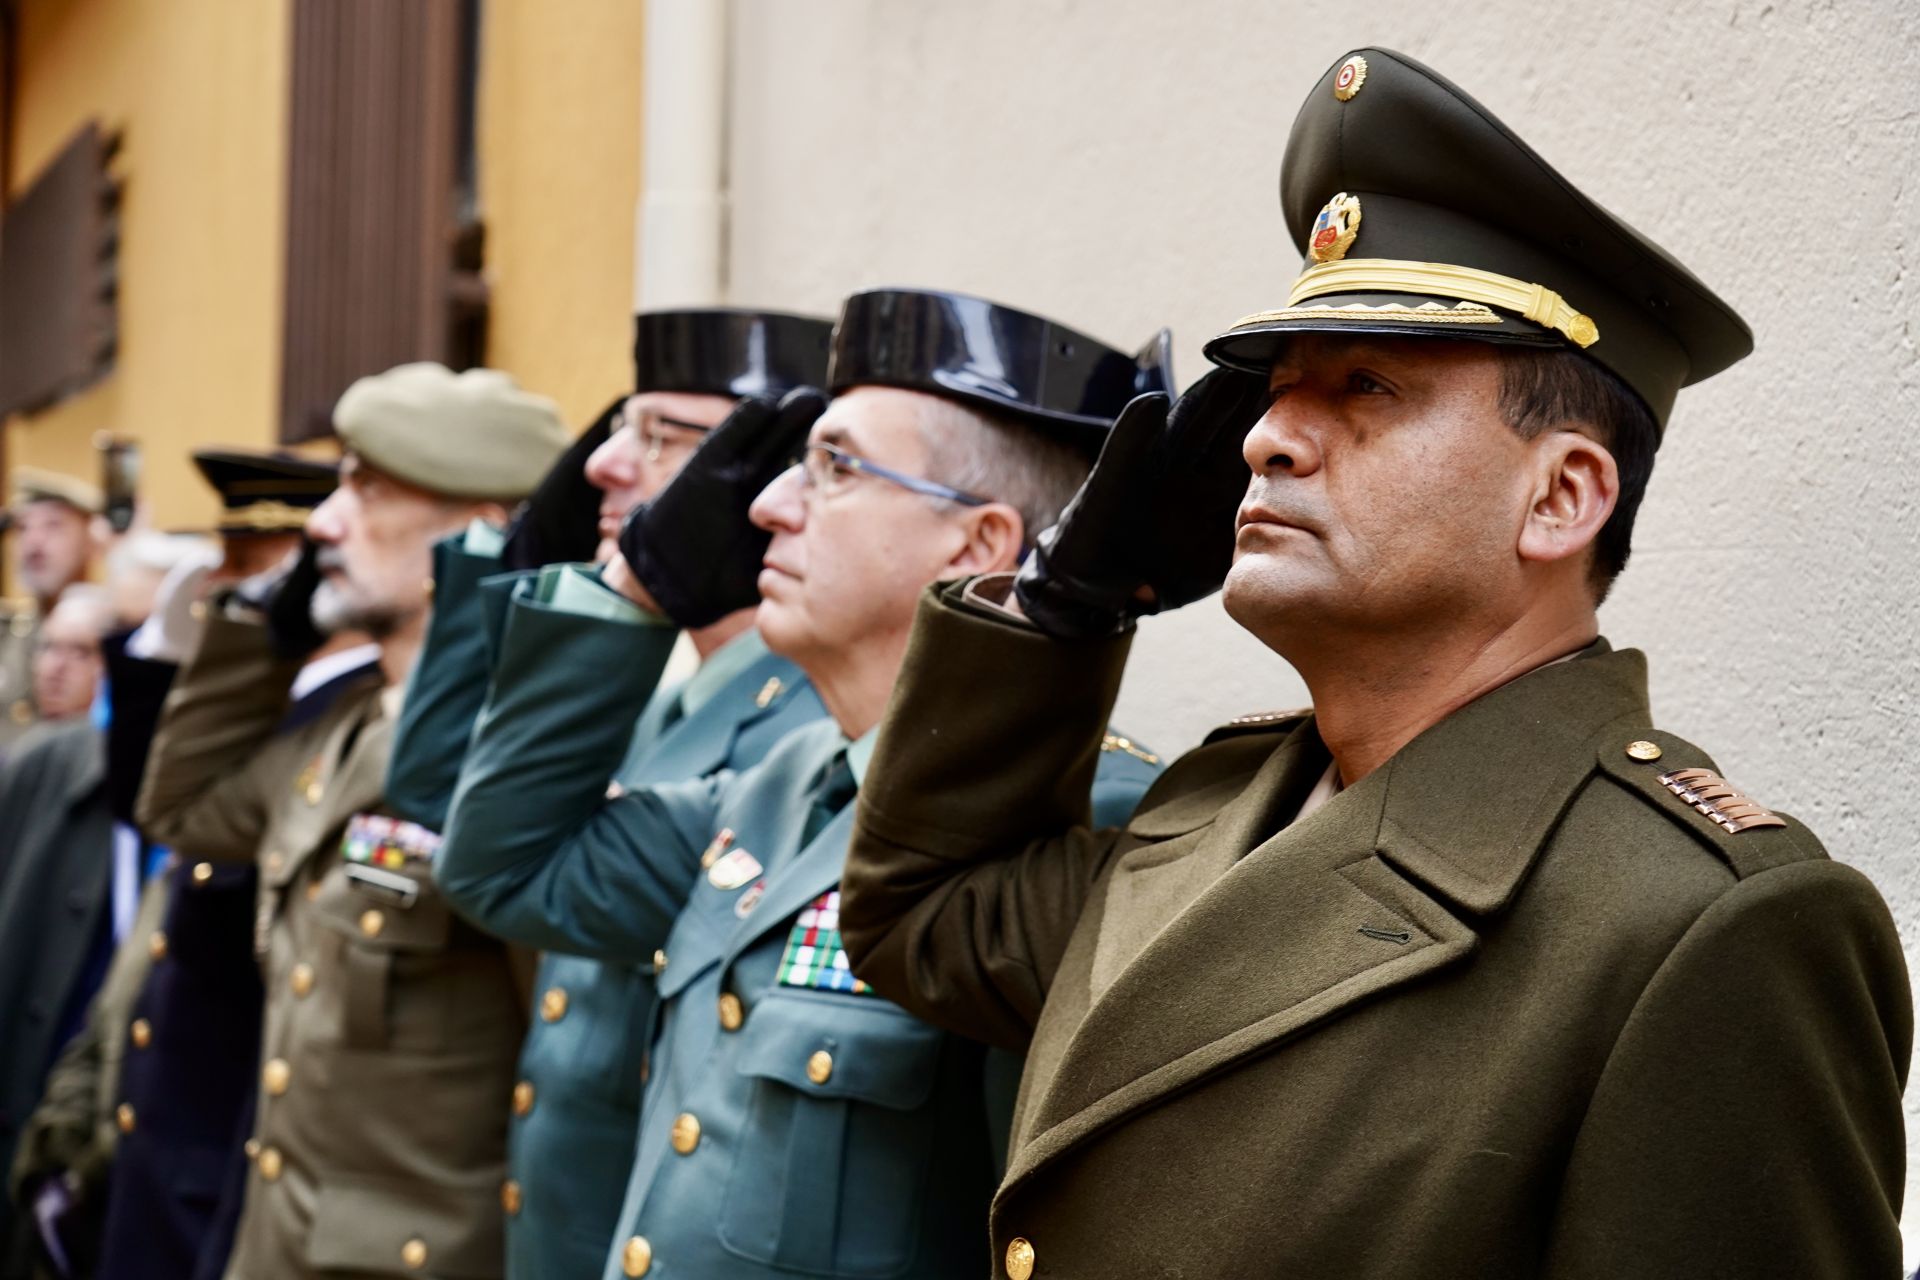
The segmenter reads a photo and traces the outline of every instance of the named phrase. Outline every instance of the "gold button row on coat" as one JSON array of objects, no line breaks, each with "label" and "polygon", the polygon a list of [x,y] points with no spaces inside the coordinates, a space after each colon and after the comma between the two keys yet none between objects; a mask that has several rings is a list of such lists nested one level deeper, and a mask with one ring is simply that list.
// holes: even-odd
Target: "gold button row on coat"
[{"label": "gold button row on coat", "polygon": [[210,863],[201,862],[194,865],[191,874],[192,881],[196,885],[205,885],[211,881],[213,874],[213,869]]},{"label": "gold button row on coat", "polygon": [[283,1157],[276,1147],[267,1146],[260,1149],[256,1162],[261,1177],[269,1183],[278,1180],[283,1170]]},{"label": "gold button row on coat", "polygon": [[1035,1260],[1035,1251],[1029,1240],[1016,1236],[1009,1244],[1005,1256],[1005,1267],[1009,1280],[1029,1280],[1033,1273]]},{"label": "gold button row on coat", "polygon": [[301,962],[294,965],[289,976],[289,986],[295,998],[305,998],[313,989],[315,981],[315,971],[309,963]]},{"label": "gold button row on coat", "polygon": [[291,1067],[289,1062],[282,1058],[274,1058],[265,1062],[262,1073],[262,1087],[269,1096],[279,1097],[288,1091],[291,1081]]},{"label": "gold button row on coat", "polygon": [[701,1135],[701,1126],[697,1117],[689,1112],[676,1116],[671,1129],[670,1141],[674,1150],[681,1155],[691,1154],[697,1148]]},{"label": "gold button row on coat", "polygon": [[526,1116],[532,1108],[535,1100],[535,1086],[529,1081],[522,1080],[515,1085],[512,1094],[512,1108],[515,1115]]},{"label": "gold button row on coat", "polygon": [[131,1024],[130,1033],[133,1046],[138,1049],[145,1049],[150,1045],[152,1038],[152,1027],[150,1021],[144,1018],[138,1018]]},{"label": "gold button row on coat", "polygon": [[809,1057],[806,1066],[806,1073],[810,1081],[817,1085],[824,1085],[831,1077],[834,1067],[834,1061],[831,1054],[824,1050],[817,1050]]},{"label": "gold button row on coat", "polygon": [[721,1027],[729,1032],[738,1030],[743,1024],[745,1011],[741,1001],[735,993],[728,992],[721,995],[718,1000],[718,1016]]},{"label": "gold button row on coat", "polygon": [[407,1240],[401,1250],[401,1260],[406,1267],[413,1270],[418,1270],[424,1267],[428,1259],[428,1248],[424,1240],[417,1237]]},{"label": "gold button row on coat", "polygon": [[640,1277],[645,1275],[651,1267],[653,1252],[650,1243],[645,1237],[635,1236],[626,1241],[622,1248],[621,1255],[623,1274],[628,1277]]},{"label": "gold button row on coat", "polygon": [[566,1015],[568,1004],[568,995],[564,989],[558,986],[547,989],[541,996],[540,1013],[543,1020],[549,1023],[557,1022]]},{"label": "gold button row on coat", "polygon": [[118,1129],[122,1134],[129,1134],[134,1131],[136,1124],[136,1116],[134,1108],[130,1104],[122,1103],[116,1109],[115,1116]]},{"label": "gold button row on coat", "polygon": [[167,938],[164,932],[156,930],[149,936],[148,947],[150,958],[156,961],[164,959],[167,954],[168,946]]},{"label": "gold button row on coat", "polygon": [[385,916],[383,912],[377,909],[367,909],[359,918],[359,928],[364,935],[370,938],[377,937],[383,930],[385,926]]},{"label": "gold button row on coat", "polygon": [[503,1182],[501,1190],[501,1202],[504,1212],[509,1216],[515,1216],[519,1214],[523,1203],[522,1188],[515,1179],[508,1179]]}]

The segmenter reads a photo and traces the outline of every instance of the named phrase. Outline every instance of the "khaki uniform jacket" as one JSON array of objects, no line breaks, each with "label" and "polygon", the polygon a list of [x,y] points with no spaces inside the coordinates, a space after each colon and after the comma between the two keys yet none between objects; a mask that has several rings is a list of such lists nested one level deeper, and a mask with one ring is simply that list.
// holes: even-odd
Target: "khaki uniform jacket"
[{"label": "khaki uniform jacket", "polygon": [[32,657],[40,619],[32,601],[0,601],[0,757],[4,756],[21,735],[38,721],[32,695]]},{"label": "khaki uniform jacket", "polygon": [[1676,769],[1713,767],[1699,750],[1650,726],[1643,657],[1597,643],[1571,661],[1534,671],[1462,708],[1306,818],[1288,825],[1330,763],[1309,714],[1226,733],[1172,765],[1122,830],[1079,827],[1099,729],[1119,681],[1126,640],[1069,644],[973,611],[950,589],[926,603],[861,798],[840,917],[855,973],[926,1019],[1006,1045],[1031,1041],[1008,1169],[989,1216],[996,1276],[1287,1276],[1892,1278],[1898,1272],[1904,1145],[1900,1098],[1910,1055],[1912,1004],[1895,928],[1877,891],[1791,819],[1741,828],[1733,799],[1702,796],[1720,823],[1664,783]]},{"label": "khaki uniform jacket", "polygon": [[267,995],[253,1169],[228,1275],[232,1280],[378,1275],[496,1277],[501,1272],[505,1110],[525,1021],[523,988],[507,948],[457,920],[434,888],[423,860],[398,871],[415,883],[412,895],[377,894],[349,875],[340,847],[344,827],[356,813],[380,812],[392,727],[377,678],[336,698],[323,714],[296,730],[277,733],[299,663],[276,661],[260,626],[215,612],[199,648],[168,699],[139,802],[141,825],[184,859],[258,860],[261,888],[256,934]]}]

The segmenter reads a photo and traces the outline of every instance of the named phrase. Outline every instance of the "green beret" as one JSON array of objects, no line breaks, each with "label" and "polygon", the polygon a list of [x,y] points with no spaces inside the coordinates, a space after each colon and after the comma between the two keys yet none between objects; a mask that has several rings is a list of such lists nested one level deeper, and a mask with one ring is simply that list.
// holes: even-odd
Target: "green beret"
[{"label": "green beret", "polygon": [[99,488],[89,482],[65,474],[22,464],[10,470],[12,490],[10,506],[16,510],[30,503],[41,501],[59,501],[87,515],[99,515],[104,509],[104,498]]},{"label": "green beret", "polygon": [[379,470],[421,488],[450,497],[514,500],[531,492],[571,440],[555,404],[547,398],[522,390],[509,375],[496,370],[474,369],[457,374],[434,362],[410,363],[355,381],[334,406],[333,425],[344,446]]}]

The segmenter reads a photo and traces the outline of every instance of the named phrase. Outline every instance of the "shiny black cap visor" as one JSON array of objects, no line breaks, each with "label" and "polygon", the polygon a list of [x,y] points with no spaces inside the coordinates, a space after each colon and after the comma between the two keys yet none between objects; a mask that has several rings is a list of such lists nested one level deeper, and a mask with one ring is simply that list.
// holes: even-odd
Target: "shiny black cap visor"
[{"label": "shiny black cap visor", "polygon": [[1049,319],[971,296],[922,290],[880,289],[850,296],[835,331],[827,386],[833,395],[859,385],[890,386],[944,396],[1010,417],[1095,451],[1124,406],[1141,393],[1172,392],[1170,336],[1164,329],[1137,355],[1130,355]]},{"label": "shiny black cap visor", "polygon": [[799,386],[824,386],[833,324],[827,319],[785,313],[727,308],[646,311],[635,315],[635,392],[673,392],[740,397],[762,395],[778,397]]}]

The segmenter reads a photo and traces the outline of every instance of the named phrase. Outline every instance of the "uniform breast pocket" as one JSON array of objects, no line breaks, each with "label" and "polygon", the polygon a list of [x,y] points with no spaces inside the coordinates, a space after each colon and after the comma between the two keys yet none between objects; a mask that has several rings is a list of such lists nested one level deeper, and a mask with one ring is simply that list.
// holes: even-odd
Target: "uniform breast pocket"
[{"label": "uniform breast pocket", "polygon": [[935,1127],[933,1097],[945,1036],[876,997],[782,990],[758,1002],[741,1033],[738,1071],[750,1084],[750,1106],[723,1202],[719,1238],[728,1251],[755,1262],[812,1274],[854,1278],[894,1277],[905,1273],[915,1255]]},{"label": "uniform breast pocket", "polygon": [[447,949],[452,924],[449,910],[428,879],[423,862],[418,875],[386,870],[379,881],[369,880],[357,864],[337,864],[324,879],[317,904],[320,923],[340,940],[333,952],[340,972],[321,975],[321,983],[341,993],[343,1043],[349,1049],[428,1048],[440,1044],[448,1033],[445,993],[426,979]]}]

